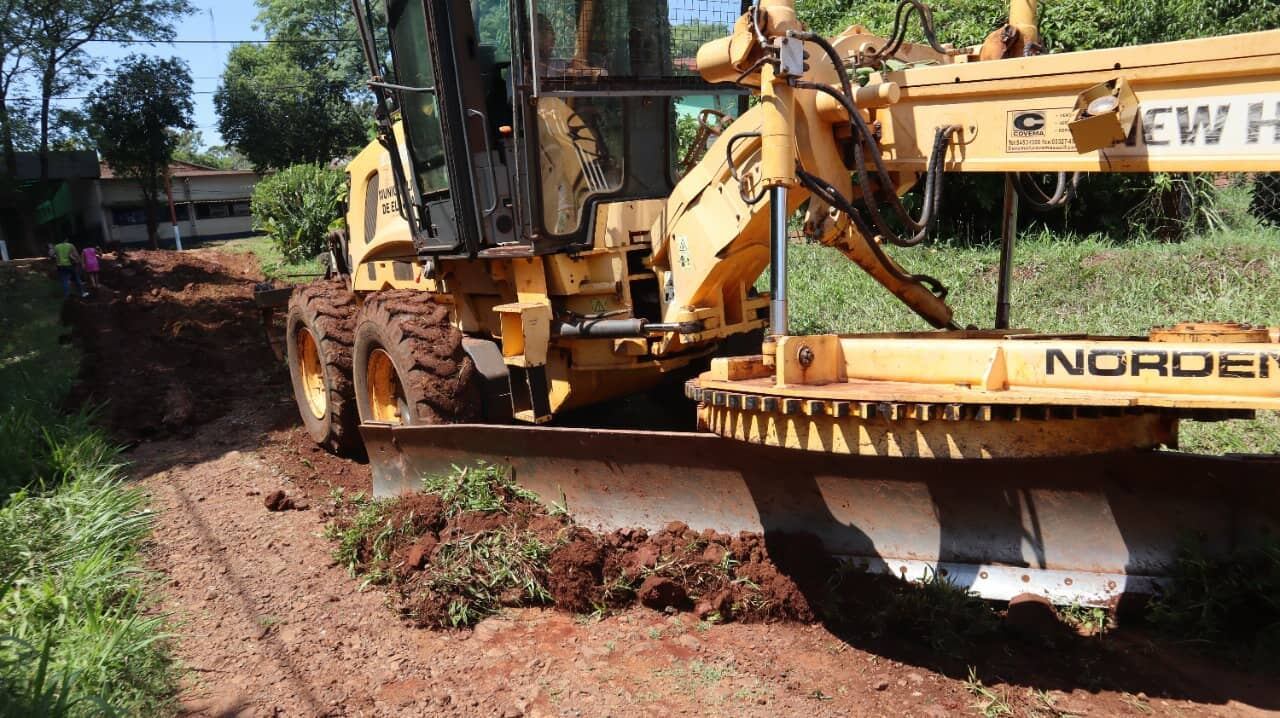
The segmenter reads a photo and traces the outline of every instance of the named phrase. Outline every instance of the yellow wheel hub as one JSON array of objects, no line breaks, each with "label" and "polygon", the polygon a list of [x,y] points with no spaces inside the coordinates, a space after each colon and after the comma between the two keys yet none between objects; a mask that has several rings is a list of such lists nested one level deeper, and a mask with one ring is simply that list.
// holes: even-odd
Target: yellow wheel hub
[{"label": "yellow wheel hub", "polygon": [[323,419],[327,412],[327,393],[323,365],[320,359],[318,346],[311,332],[304,327],[298,330],[296,341],[298,346],[302,388],[310,411],[318,419]]},{"label": "yellow wheel hub", "polygon": [[370,353],[366,373],[370,404],[374,421],[385,423],[401,424],[408,423],[402,412],[407,406],[403,389],[394,365],[385,349],[377,348]]}]

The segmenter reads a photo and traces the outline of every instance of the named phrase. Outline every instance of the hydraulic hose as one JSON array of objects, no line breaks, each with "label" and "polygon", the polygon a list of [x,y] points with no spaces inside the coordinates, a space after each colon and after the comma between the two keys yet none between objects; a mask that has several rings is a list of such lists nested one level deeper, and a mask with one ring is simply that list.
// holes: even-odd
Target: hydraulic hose
[{"label": "hydraulic hose", "polygon": [[[858,175],[859,185],[872,219],[886,240],[895,245],[907,247],[917,245],[926,237],[933,218],[932,207],[940,201],[941,181],[935,179],[935,173],[940,172],[942,153],[945,149],[945,142],[957,128],[949,126],[938,131],[927,171],[925,206],[920,220],[913,219],[893,190],[887,193],[890,206],[912,234],[911,238],[903,239],[888,226],[872,199],[876,196],[868,177],[862,144],[864,140],[871,151],[881,189],[893,187],[893,183],[887,171],[873,133],[854,104],[852,87],[846,68],[836,49],[826,38],[809,31],[789,31],[789,36],[818,45],[828,57],[839,78],[841,89],[839,93],[826,85],[799,80],[791,82],[795,87],[820,91],[832,96],[844,108],[857,135],[854,140],[855,168]],[[931,27],[931,20],[926,7],[921,11]],[[904,3],[918,3],[918,0],[903,0]]]},{"label": "hydraulic hose", "polygon": [[1046,195],[1042,189],[1024,173],[1015,173],[1013,185],[1019,196],[1032,210],[1039,212],[1047,212],[1061,207],[1071,200],[1075,196],[1081,176],[1078,172],[1072,174],[1068,181],[1068,173],[1060,172],[1057,176],[1057,181],[1053,196]]},{"label": "hydraulic hose", "polygon": [[874,54],[863,60],[861,64],[878,67],[884,60],[896,54],[905,40],[907,28],[906,23],[912,12],[919,12],[923,33],[926,41],[935,52],[946,54],[947,50],[938,42],[931,9],[919,0],[901,0],[896,8],[894,24],[887,44]]},{"label": "hydraulic hose", "polygon": [[[872,132],[848,95],[843,94],[824,84],[797,80],[791,84],[799,89],[811,89],[828,94],[838,101],[845,110],[857,135],[854,139],[854,170],[870,216],[880,234],[891,244],[904,247],[916,246],[925,239],[936,218],[935,207],[940,204],[942,185],[940,177],[945,150],[950,137],[958,129],[955,125],[937,128],[926,174],[925,199],[921,217],[917,219],[912,217],[894,191],[882,192],[894,184],[889,174]],[[876,197],[887,196],[887,203],[912,235],[906,238],[899,236],[886,222],[876,203]],[[866,154],[863,147],[864,140],[870,149],[871,160],[875,166],[881,192],[872,186],[866,165]],[[833,61],[837,60],[832,47]]]},{"label": "hydraulic hose", "polygon": [[868,245],[879,263],[890,273],[902,281],[917,282],[924,285],[939,299],[945,299],[948,293],[948,288],[935,278],[924,274],[906,274],[883,252],[878,243],[871,239],[875,234],[866,224],[855,207],[835,188],[824,180],[797,167],[797,176],[801,181],[813,194],[845,214],[863,236],[868,238]]}]

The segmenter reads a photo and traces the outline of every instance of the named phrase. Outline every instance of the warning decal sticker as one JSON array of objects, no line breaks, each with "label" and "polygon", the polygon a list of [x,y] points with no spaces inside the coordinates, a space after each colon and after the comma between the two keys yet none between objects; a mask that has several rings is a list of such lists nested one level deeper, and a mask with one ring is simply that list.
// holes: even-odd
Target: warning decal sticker
[{"label": "warning decal sticker", "polygon": [[1033,109],[1009,111],[1006,126],[1006,152],[1076,152],[1076,147],[1068,126],[1073,108],[1053,108],[1051,109]]}]

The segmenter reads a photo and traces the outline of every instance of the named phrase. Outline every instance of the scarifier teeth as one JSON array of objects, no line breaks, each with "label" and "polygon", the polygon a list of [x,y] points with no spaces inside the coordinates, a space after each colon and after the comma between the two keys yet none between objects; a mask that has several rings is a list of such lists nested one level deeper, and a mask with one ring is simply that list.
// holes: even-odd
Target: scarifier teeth
[{"label": "scarifier teeth", "polygon": [[1066,419],[1090,419],[1155,414],[1203,420],[1217,420],[1229,418],[1250,418],[1253,412],[1218,410],[1213,411],[1168,409],[1127,406],[1092,407],[1088,406],[973,404],[866,401],[782,397],[765,394],[736,392],[700,387],[694,379],[685,384],[685,396],[696,402],[736,411],[794,416],[802,415],[869,420],[880,419],[891,422],[912,421],[985,421],[1044,421]]}]

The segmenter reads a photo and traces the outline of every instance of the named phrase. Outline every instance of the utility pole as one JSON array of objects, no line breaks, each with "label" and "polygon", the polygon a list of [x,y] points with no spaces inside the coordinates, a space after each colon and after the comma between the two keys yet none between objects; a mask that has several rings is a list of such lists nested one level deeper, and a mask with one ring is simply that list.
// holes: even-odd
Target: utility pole
[{"label": "utility pole", "polygon": [[175,243],[175,249],[179,251],[183,249],[181,240],[180,231],[176,215],[176,210],[172,195],[171,182],[171,173],[169,168],[166,168],[165,177],[165,188],[171,219],[171,224],[174,235]]}]

